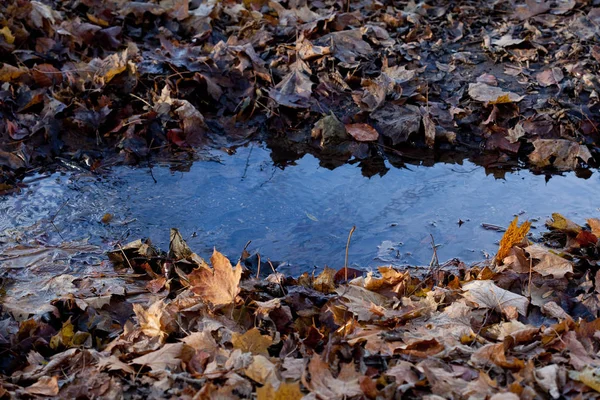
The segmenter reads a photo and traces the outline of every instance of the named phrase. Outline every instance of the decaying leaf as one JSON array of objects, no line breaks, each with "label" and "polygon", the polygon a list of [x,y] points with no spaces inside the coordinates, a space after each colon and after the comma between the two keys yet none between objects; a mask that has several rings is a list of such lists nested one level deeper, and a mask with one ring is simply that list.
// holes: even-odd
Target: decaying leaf
[{"label": "decaying leaf", "polygon": [[234,269],[229,260],[222,254],[215,249],[211,258],[212,268],[201,266],[190,273],[188,277],[192,290],[204,300],[216,307],[220,307],[228,305],[234,302],[240,290],[239,283],[241,278],[242,268],[239,262]]},{"label": "decaying leaf", "polygon": [[477,280],[463,284],[463,296],[469,300],[475,302],[481,307],[500,310],[506,307],[515,306],[520,315],[526,315],[529,302],[529,300],[525,297],[498,287],[492,280]]},{"label": "decaying leaf", "polygon": [[310,105],[309,101],[311,96],[313,83],[310,79],[311,71],[307,64],[301,60],[297,60],[295,64],[290,69],[290,73],[285,76],[282,81],[269,91],[269,96],[279,105],[294,108],[306,108]]}]

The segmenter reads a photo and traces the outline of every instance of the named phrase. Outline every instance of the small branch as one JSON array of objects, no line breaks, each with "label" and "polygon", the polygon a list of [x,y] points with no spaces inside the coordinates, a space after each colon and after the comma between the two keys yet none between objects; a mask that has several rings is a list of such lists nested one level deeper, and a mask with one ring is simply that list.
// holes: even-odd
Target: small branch
[{"label": "small branch", "polygon": [[348,237],[345,254],[345,261],[344,265],[345,275],[345,281],[347,284],[348,280],[348,257],[350,241],[353,234],[357,226],[353,226],[350,231]]}]

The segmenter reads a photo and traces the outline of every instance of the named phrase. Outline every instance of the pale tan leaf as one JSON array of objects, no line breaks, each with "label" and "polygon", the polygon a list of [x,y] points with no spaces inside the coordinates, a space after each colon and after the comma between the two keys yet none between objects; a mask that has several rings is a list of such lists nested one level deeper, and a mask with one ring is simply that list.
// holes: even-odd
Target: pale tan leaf
[{"label": "pale tan leaf", "polygon": [[508,103],[521,101],[524,97],[512,92],[502,90],[501,88],[488,85],[484,83],[477,82],[477,83],[469,83],[468,93],[471,98],[478,101],[491,104]]},{"label": "pale tan leaf", "polygon": [[175,369],[179,367],[181,363],[181,358],[185,344],[183,343],[168,343],[158,350],[152,352],[137,358],[136,358],[129,363],[151,367],[150,368],[154,371],[158,371],[167,369]]},{"label": "pale tan leaf", "polygon": [[524,249],[532,258],[540,260],[533,268],[533,270],[539,273],[543,276],[547,276],[551,275],[555,278],[563,278],[568,273],[573,273],[573,264],[569,261],[551,252],[547,249],[537,244],[535,245],[529,246]]},{"label": "pale tan leaf", "polygon": [[517,308],[518,312],[522,315],[526,315],[529,300],[525,297],[498,287],[492,280],[476,280],[463,285],[464,292],[463,296],[469,300],[477,303],[480,307],[500,310],[501,312],[504,307],[513,306]]},{"label": "pale tan leaf", "polygon": [[188,275],[190,285],[194,293],[200,296],[203,300],[208,302],[215,307],[220,307],[228,305],[234,302],[240,290],[239,283],[241,278],[242,268],[239,263],[233,269],[230,262],[223,254],[215,250],[210,260],[213,268],[201,267],[197,268]]},{"label": "pale tan leaf", "polygon": [[37,382],[30,386],[25,389],[26,392],[33,395],[48,396],[57,396],[59,392],[58,379],[56,376],[48,377],[50,376],[41,376]]}]

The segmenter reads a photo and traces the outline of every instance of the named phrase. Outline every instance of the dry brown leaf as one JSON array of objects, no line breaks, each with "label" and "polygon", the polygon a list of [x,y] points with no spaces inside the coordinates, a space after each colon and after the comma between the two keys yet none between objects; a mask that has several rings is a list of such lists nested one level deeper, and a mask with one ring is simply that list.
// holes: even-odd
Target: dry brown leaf
[{"label": "dry brown leaf", "polygon": [[539,273],[543,276],[547,276],[551,275],[555,278],[563,278],[568,273],[573,273],[573,264],[569,261],[549,251],[550,250],[537,244],[535,245],[529,246],[524,249],[532,258],[540,260],[533,268],[533,270]]},{"label": "dry brown leaf", "polygon": [[300,389],[299,382],[287,383],[284,382],[279,385],[280,386],[276,389],[269,383],[262,387],[257,388],[256,392],[257,394],[257,400],[301,400],[304,396]]},{"label": "dry brown leaf", "polygon": [[334,279],[336,272],[334,269],[325,266],[324,270],[315,278],[312,285],[314,289],[324,293],[331,293],[335,291],[335,281]]},{"label": "dry brown leaf", "polygon": [[500,87],[491,86],[480,82],[469,84],[468,93],[471,98],[478,101],[490,104],[496,104],[516,102],[521,101],[524,97],[512,92],[504,91]]},{"label": "dry brown leaf", "polygon": [[11,82],[19,78],[29,71],[24,67],[18,68],[4,62],[0,68],[0,82]]},{"label": "dry brown leaf", "polygon": [[469,300],[477,303],[480,307],[500,310],[501,312],[504,307],[513,306],[517,308],[518,312],[522,315],[526,315],[529,302],[529,300],[525,297],[498,287],[492,280],[477,280],[463,284],[463,290],[466,292],[462,295]]},{"label": "dry brown leaf", "polygon": [[234,348],[239,349],[243,352],[249,352],[255,355],[269,356],[268,348],[272,343],[273,339],[269,336],[261,334],[257,328],[253,328],[242,334],[234,332],[231,340]]},{"label": "dry brown leaf", "polygon": [[540,72],[535,76],[537,81],[542,87],[546,87],[560,83],[564,77],[563,71],[559,68],[553,68]]},{"label": "dry brown leaf", "polygon": [[532,164],[538,167],[543,167],[552,166],[561,171],[566,171],[576,169],[579,163],[579,159],[587,163],[592,156],[586,145],[581,145],[570,140],[562,139],[536,139],[533,143],[535,148],[533,152],[529,154],[529,159]]},{"label": "dry brown leaf", "polygon": [[323,361],[320,356],[315,355],[311,359],[305,372],[302,377],[302,382],[307,389],[316,395],[319,399],[342,399],[362,395],[359,380],[360,375],[354,369],[354,364],[343,364],[340,372],[337,378],[333,377],[328,364]]},{"label": "dry brown leaf", "polygon": [[249,378],[258,383],[262,385],[269,384],[273,386],[277,386],[280,383],[277,377],[277,366],[271,362],[268,358],[262,355],[255,355],[252,362],[247,368],[244,369],[244,374]]},{"label": "dry brown leaf", "polygon": [[282,81],[269,91],[269,96],[279,105],[294,108],[308,108],[310,105],[310,100],[312,93],[312,87],[313,83],[310,79],[311,71],[307,64],[298,59],[295,64],[290,69],[290,73],[285,76]]},{"label": "dry brown leaf", "polygon": [[193,292],[215,307],[220,307],[228,305],[235,302],[236,297],[240,290],[239,283],[241,278],[242,268],[239,262],[234,269],[232,267],[230,261],[222,254],[215,249],[210,260],[213,268],[204,267],[200,267],[191,272],[188,277]]},{"label": "dry brown leaf", "polygon": [[521,243],[526,236],[529,231],[531,224],[529,221],[525,221],[518,227],[518,217],[516,217],[511,223],[504,234],[501,240],[498,252],[496,256],[496,263],[502,263],[504,259],[508,256],[511,249],[514,245]]},{"label": "dry brown leaf", "polygon": [[594,236],[600,237],[600,219],[595,218],[591,218],[587,220],[587,222],[591,229],[592,234],[596,235]]},{"label": "dry brown leaf", "polygon": [[357,141],[361,142],[376,141],[379,137],[378,132],[371,126],[367,124],[363,123],[357,123],[353,124],[346,124],[345,127],[348,133]]},{"label": "dry brown leaf", "polygon": [[57,396],[59,392],[58,379],[56,376],[48,377],[50,376],[41,376],[39,380],[32,385],[24,389],[27,393],[32,395],[49,396]]},{"label": "dry brown leaf", "polygon": [[181,363],[181,358],[186,345],[183,343],[167,343],[161,348],[157,350],[136,358],[131,361],[129,365],[134,364],[150,367],[153,371],[160,371],[168,368],[172,370],[178,369]]},{"label": "dry brown leaf", "polygon": [[176,330],[175,317],[173,313],[168,309],[166,304],[161,299],[151,305],[147,310],[138,304],[133,304],[133,309],[138,319],[138,322],[142,332],[150,337],[158,337],[162,343],[168,335]]},{"label": "dry brown leaf", "polygon": [[114,355],[107,356],[101,355],[98,360],[98,367],[100,370],[107,369],[110,371],[115,370],[121,370],[125,372],[133,374],[136,371],[132,367],[125,363],[120,360]]}]

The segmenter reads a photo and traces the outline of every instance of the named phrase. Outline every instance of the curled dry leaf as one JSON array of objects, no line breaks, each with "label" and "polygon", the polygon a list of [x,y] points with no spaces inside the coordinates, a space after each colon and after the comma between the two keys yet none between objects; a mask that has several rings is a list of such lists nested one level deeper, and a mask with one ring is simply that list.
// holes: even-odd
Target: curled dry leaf
[{"label": "curled dry leaf", "polygon": [[241,278],[242,266],[238,263],[234,269],[229,260],[222,254],[215,249],[210,260],[213,268],[201,266],[190,273],[188,277],[192,290],[204,300],[216,307],[222,307],[234,303],[237,296],[240,290],[239,283]]}]

